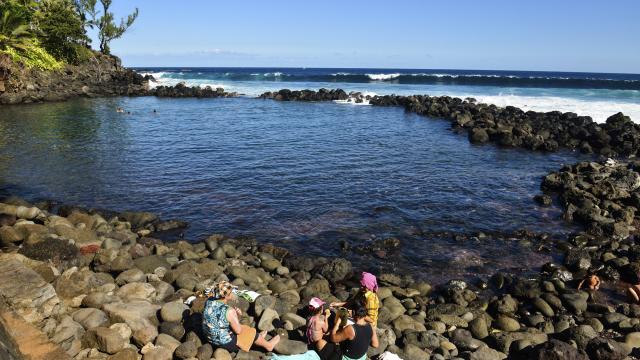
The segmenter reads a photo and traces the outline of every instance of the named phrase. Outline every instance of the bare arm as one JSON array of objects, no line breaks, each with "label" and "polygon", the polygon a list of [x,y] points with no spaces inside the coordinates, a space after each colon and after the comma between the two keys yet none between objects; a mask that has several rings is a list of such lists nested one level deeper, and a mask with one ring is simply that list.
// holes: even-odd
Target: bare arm
[{"label": "bare arm", "polygon": [[352,326],[346,326],[339,330],[340,321],[336,321],[336,323],[333,328],[329,337],[330,341],[335,343],[339,343],[347,340],[351,340],[355,338],[355,332]]},{"label": "bare arm", "polygon": [[372,330],[372,334],[371,345],[373,348],[378,348],[379,346],[379,340],[377,334],[377,330],[375,327],[371,326]]},{"label": "bare arm", "polygon": [[238,335],[240,335],[242,331],[242,328],[238,318],[238,314],[234,309],[230,308],[227,311],[226,317],[230,324],[232,331]]},{"label": "bare arm", "polygon": [[328,316],[326,315],[322,315],[321,317],[322,323],[321,330],[323,334],[326,334],[328,331],[328,320],[327,322]]}]

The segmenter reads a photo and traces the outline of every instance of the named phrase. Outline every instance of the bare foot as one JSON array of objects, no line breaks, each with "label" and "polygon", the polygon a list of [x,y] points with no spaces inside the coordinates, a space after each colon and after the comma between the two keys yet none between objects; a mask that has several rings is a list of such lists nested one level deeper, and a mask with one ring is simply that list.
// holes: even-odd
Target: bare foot
[{"label": "bare foot", "polygon": [[278,335],[274,336],[268,343],[267,341],[267,346],[265,347],[267,351],[272,352],[275,347],[279,342],[280,340],[280,336]]}]

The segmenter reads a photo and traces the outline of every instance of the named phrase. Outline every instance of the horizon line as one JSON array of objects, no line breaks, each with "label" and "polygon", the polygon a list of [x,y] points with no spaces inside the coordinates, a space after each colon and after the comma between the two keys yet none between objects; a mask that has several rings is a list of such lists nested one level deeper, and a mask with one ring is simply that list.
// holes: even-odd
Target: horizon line
[{"label": "horizon line", "polygon": [[237,69],[342,69],[365,70],[418,70],[441,71],[474,71],[497,72],[528,72],[551,73],[584,74],[601,74],[624,75],[640,75],[640,73],[622,72],[583,71],[544,70],[515,70],[493,69],[473,69],[435,68],[395,68],[373,67],[326,67],[322,66],[318,67],[314,66],[237,66],[181,66],[177,65],[173,66],[143,66],[131,65],[126,67],[134,69],[138,68],[171,69],[179,68],[198,69],[216,68]]}]

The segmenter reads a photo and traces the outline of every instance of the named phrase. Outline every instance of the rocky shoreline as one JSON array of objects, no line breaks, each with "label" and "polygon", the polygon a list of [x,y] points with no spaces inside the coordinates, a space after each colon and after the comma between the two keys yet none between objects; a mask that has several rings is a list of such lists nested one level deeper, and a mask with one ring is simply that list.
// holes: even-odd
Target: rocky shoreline
[{"label": "rocky shoreline", "polygon": [[493,105],[478,103],[472,98],[463,99],[446,96],[432,96],[422,95],[402,96],[388,95],[371,97],[358,93],[348,94],[341,89],[333,90],[321,89],[317,91],[308,90],[294,91],[285,89],[275,92],[263,93],[259,98],[287,101],[326,101],[351,99],[356,103],[368,102],[374,106],[401,106],[407,111],[434,118],[441,118],[450,121],[453,131],[466,131],[471,142],[477,144],[492,143],[505,147],[516,147],[530,150],[551,152],[561,149],[578,150],[584,153],[593,153],[605,156],[636,156],[640,154],[640,125],[633,123],[629,117],[620,113],[613,115],[603,124],[596,123],[589,116],[579,116],[574,113],[524,111],[511,105],[503,108]]},{"label": "rocky shoreline", "polygon": [[[4,249],[0,256],[0,293],[9,306],[0,311],[14,312],[47,336],[50,343],[73,359],[261,359],[268,355],[257,351],[234,355],[210,347],[199,333],[202,299],[189,306],[183,304],[184,299],[222,279],[263,294],[254,303],[238,300],[244,315],[242,321],[286,339],[274,351],[283,355],[306,351],[304,305],[312,295],[328,300],[345,300],[357,285],[358,270],[345,258],[303,258],[276,246],[212,235],[201,243],[165,242],[153,238],[153,231],[184,227],[184,222],[159,220],[154,214],[133,212],[98,212],[62,205],[54,215],[49,203],[33,205],[12,197],[0,205],[0,237]],[[640,306],[606,298],[597,291],[577,290],[578,281],[590,274],[597,274],[609,285],[622,281],[640,283],[640,248],[635,243],[635,201],[640,195],[640,175],[635,162],[613,162],[603,163],[581,163],[546,176],[541,187],[550,194],[559,193],[569,219],[582,222],[588,230],[570,237],[561,247],[566,253],[564,264],[546,264],[538,276],[527,278],[498,272],[480,287],[457,279],[435,286],[406,274],[379,273],[381,306],[378,332],[382,343],[379,349],[370,349],[370,357],[389,350],[404,359],[560,359],[618,359],[640,356]]]},{"label": "rocky shoreline", "polygon": [[212,98],[223,97],[236,97],[238,93],[227,93],[221,88],[213,89],[209,87],[189,87],[182,83],[172,86],[159,86],[151,89],[149,82],[155,80],[150,76],[143,76],[137,72],[122,66],[119,57],[96,54],[94,58],[82,65],[65,65],[65,69],[58,71],[43,71],[31,69],[26,69],[10,62],[0,60],[0,105],[24,104],[63,101],[79,97],[143,96]]},{"label": "rocky shoreline", "polygon": [[[7,198],[0,206],[0,355],[13,359],[31,358],[78,359],[263,359],[269,355],[258,351],[235,354],[211,347],[200,334],[202,298],[187,306],[183,300],[222,279],[263,294],[253,304],[241,299],[237,305],[244,311],[242,321],[284,339],[274,352],[292,355],[306,351],[304,305],[314,295],[329,301],[346,299],[358,285],[358,270],[347,258],[303,257],[273,245],[216,234],[199,243],[159,241],[153,233],[183,228],[188,224],[175,220],[162,220],[152,213],[89,210],[70,206],[52,207],[50,202],[31,204],[17,198]],[[454,279],[442,284],[430,284],[406,274],[379,273],[381,309],[378,326],[381,348],[369,350],[372,358],[387,350],[405,359],[619,359],[640,358],[640,305],[627,302],[623,290],[627,285],[640,283],[640,247],[637,243],[640,202],[640,162],[635,160],[581,162],[545,176],[535,200],[547,207],[557,201],[563,206],[565,219],[583,226],[585,230],[555,244],[564,256],[561,264],[547,263],[535,277],[499,272],[477,285]],[[601,125],[573,114],[523,112],[514,108],[502,108],[449,97],[408,96],[367,97],[338,90],[302,91],[283,90],[260,97],[285,101],[325,101],[353,99],[379,106],[399,106],[422,115],[450,119],[453,129],[465,129],[474,143],[480,129],[486,133],[485,142],[549,151],[563,147],[606,155],[634,156],[638,150],[638,127],[620,113]],[[155,96],[186,97],[218,97],[237,96],[218,89],[179,86],[153,88]],[[579,289],[580,281],[595,274],[603,281],[602,290]],[[529,148],[531,137],[543,141]],[[31,346],[28,339],[38,339],[38,346]],[[22,337],[11,329],[24,329]],[[504,138],[516,139],[514,143],[504,143]]]}]

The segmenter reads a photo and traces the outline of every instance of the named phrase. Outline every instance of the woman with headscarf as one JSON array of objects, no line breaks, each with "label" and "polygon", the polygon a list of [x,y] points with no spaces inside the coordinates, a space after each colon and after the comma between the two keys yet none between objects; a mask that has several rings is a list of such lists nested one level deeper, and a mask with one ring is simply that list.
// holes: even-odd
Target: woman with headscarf
[{"label": "woman with headscarf", "polygon": [[266,338],[266,330],[258,334],[255,328],[240,324],[239,319],[242,313],[240,309],[228,305],[229,301],[235,300],[236,296],[233,290],[236,288],[227,281],[222,281],[215,286],[209,297],[206,301],[203,313],[203,322],[202,326],[203,332],[213,347],[223,348],[231,352],[238,352],[238,350],[249,351],[253,343],[271,352],[280,339],[278,335],[267,341]]},{"label": "woman with headscarf", "polygon": [[343,326],[340,321],[335,321],[328,338],[328,341],[322,349],[317,352],[321,360],[366,360],[369,346],[376,348],[380,345],[377,335],[376,328],[371,324],[369,316],[362,297],[353,303],[353,322]]},{"label": "woman with headscarf", "polygon": [[378,318],[379,306],[379,299],[377,295],[378,288],[376,276],[367,272],[362,272],[360,280],[361,288],[352,300],[345,302],[335,302],[330,305],[335,308],[343,306],[352,309],[354,305],[354,302],[359,302],[363,303],[367,311],[367,316],[366,320],[376,327]]}]

